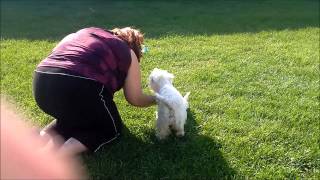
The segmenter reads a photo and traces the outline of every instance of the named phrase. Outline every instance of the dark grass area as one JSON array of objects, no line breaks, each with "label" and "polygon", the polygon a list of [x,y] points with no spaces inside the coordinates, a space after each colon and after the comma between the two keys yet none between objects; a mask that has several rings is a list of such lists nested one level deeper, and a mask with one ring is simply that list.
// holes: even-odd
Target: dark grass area
[{"label": "dark grass area", "polygon": [[228,34],[235,33],[267,31],[272,30],[295,29],[306,27],[319,27],[319,4],[317,0],[282,0],[278,1],[270,0],[224,0],[207,1],[203,0],[197,1],[144,1],[140,0],[122,1],[113,1],[93,0],[89,1],[81,0],[58,1],[40,0],[22,0],[18,1],[6,0],[1,0],[1,35],[3,38],[34,39],[60,39],[66,34],[87,26],[96,26],[108,28],[128,26],[133,26],[141,29],[145,32],[147,37],[152,38],[175,34],[184,35],[195,35]]},{"label": "dark grass area", "polygon": [[105,146],[109,150],[95,154],[94,156],[88,155],[84,157],[88,164],[91,174],[94,179],[106,179],[120,177],[123,179],[138,179],[142,177],[146,179],[190,179],[200,179],[204,177],[216,178],[227,177],[240,177],[235,170],[231,168],[222,155],[220,149],[222,145],[211,138],[204,135],[200,135],[197,129],[198,125],[195,120],[192,111],[188,111],[188,123],[186,126],[187,135],[181,139],[172,137],[160,143],[156,138],[153,131],[144,132],[144,139],[138,138],[130,132],[129,128],[124,127],[124,136],[120,139],[121,143],[116,141],[112,146]]}]

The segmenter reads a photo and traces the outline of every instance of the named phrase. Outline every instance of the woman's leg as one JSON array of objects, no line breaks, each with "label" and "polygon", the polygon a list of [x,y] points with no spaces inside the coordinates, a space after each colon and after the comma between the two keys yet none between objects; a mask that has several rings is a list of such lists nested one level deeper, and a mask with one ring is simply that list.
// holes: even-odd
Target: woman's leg
[{"label": "woman's leg", "polygon": [[55,150],[61,152],[62,154],[69,155],[74,155],[83,152],[87,150],[87,147],[81,143],[81,142],[76,139],[71,137],[67,141],[63,142],[62,138],[58,137],[60,136],[54,133],[54,129],[56,125],[56,120],[54,120],[50,123],[40,131],[40,136],[46,144],[45,145],[43,148],[43,150]]},{"label": "woman's leg", "polygon": [[44,144],[43,149],[47,149],[58,150],[63,144],[63,139],[58,136],[59,135],[54,136],[50,135],[51,134],[44,132],[46,131],[41,131],[40,134],[40,136],[44,142]]},{"label": "woman's leg", "polygon": [[47,132],[51,131],[56,124],[56,120],[54,120],[52,121],[47,125],[40,131],[40,136],[46,144],[47,143],[48,143],[52,137],[52,135],[49,135],[51,134]]},{"label": "woman's leg", "polygon": [[55,131],[57,121],[56,119],[52,121],[47,125],[40,131],[40,136],[42,140],[45,147],[46,148],[51,148],[58,149],[63,143],[64,142],[62,137],[59,136]]},{"label": "woman's leg", "polygon": [[66,155],[71,155],[71,156],[84,152],[88,150],[86,146],[81,143],[81,142],[76,139],[72,137],[70,138],[63,144],[59,150],[62,153]]},{"label": "woman's leg", "polygon": [[[74,75],[70,76],[65,73],[61,74],[59,70],[59,74],[55,74],[55,72],[37,72],[35,75],[34,91],[36,102],[42,110],[53,117],[58,119],[55,132],[61,135],[67,142],[63,143],[61,150],[67,150],[67,152],[77,153],[85,151],[87,149],[93,152],[100,148],[104,144],[110,142],[119,136],[122,124],[121,119],[113,100],[112,94],[106,90],[102,84],[91,80],[80,78]],[[51,135],[48,131],[43,131],[46,132]]]}]

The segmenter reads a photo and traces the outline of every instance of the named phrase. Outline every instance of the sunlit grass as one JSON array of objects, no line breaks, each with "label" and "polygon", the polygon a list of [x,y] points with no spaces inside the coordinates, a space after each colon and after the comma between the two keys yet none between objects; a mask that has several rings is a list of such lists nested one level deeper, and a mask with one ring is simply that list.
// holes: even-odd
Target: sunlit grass
[{"label": "sunlit grass", "polygon": [[[320,29],[311,25],[319,17],[311,16],[309,11],[288,11],[295,17],[309,17],[309,23],[300,25],[296,19],[284,21],[290,28],[275,27],[276,20],[266,18],[269,23],[262,23],[246,31],[245,20],[249,22],[251,17],[244,18],[242,23],[232,20],[238,26],[233,33],[227,25],[215,29],[211,22],[203,31],[197,31],[196,23],[189,27],[194,35],[182,31],[166,34],[162,29],[157,30],[142,21],[137,21],[141,28],[149,30],[146,42],[150,49],[141,62],[144,90],[148,93],[147,76],[154,67],[165,69],[177,76],[173,83],[183,94],[190,91],[190,106],[186,128],[186,137],[180,139],[172,138],[163,142],[157,141],[154,134],[155,107],[141,109],[130,106],[123,97],[122,92],[117,93],[115,99],[126,127],[120,141],[104,148],[97,154],[83,157],[91,177],[95,179],[104,179],[112,177],[118,179],[162,179],[196,179],[201,178],[241,177],[275,179],[290,178],[320,178],[319,125],[319,37]],[[41,59],[47,56],[65,30],[63,25],[51,29],[46,26],[39,36],[28,29],[20,33],[26,37],[22,39],[15,27],[8,22],[9,17],[2,23],[7,25],[1,39],[1,93],[10,96],[20,109],[25,112],[35,125],[43,126],[52,119],[39,110],[32,97],[32,77],[34,69]],[[128,9],[136,7],[153,7],[165,12],[165,6],[170,6],[170,2],[162,2],[148,5],[148,1],[140,1],[136,4],[132,1],[122,2],[115,7]],[[173,2],[173,7],[186,6],[186,14],[196,16],[194,19],[213,20],[209,13],[213,6],[197,5],[199,11],[203,9],[206,13],[197,15],[192,13],[190,4],[184,5],[182,1]],[[169,29],[166,19],[167,15],[163,13],[155,26],[160,27],[163,23],[165,30],[182,28],[177,24],[171,24]],[[258,1],[247,1],[237,6],[246,6],[251,12],[258,14],[253,19],[263,12],[251,10],[259,5]],[[315,1],[307,1],[302,5],[295,1],[288,9],[301,9],[314,5]],[[218,2],[211,4],[219,5],[221,13],[226,15],[231,2]],[[90,7],[98,10],[100,1],[94,1]],[[9,3],[10,8],[23,10],[13,3]],[[277,8],[287,5],[289,1],[281,1]],[[58,11],[61,4],[53,4],[53,9]],[[50,30],[55,34],[43,39]],[[145,20],[153,20],[154,17],[143,16]],[[27,11],[26,15],[35,16],[34,12]],[[85,7],[80,3],[75,9],[81,9]],[[35,22],[35,26],[39,26],[41,18]],[[129,20],[123,22],[119,20],[122,24],[129,24]],[[270,3],[277,5],[276,1],[266,1]],[[281,16],[273,11],[272,16]],[[102,21],[93,21],[97,24],[103,24]],[[70,29],[75,29],[77,25],[72,25]],[[181,21],[190,22],[181,17]],[[211,30],[217,33],[206,33]],[[31,30],[33,26],[27,25]],[[266,29],[261,28],[266,24]],[[29,4],[24,6],[31,8]]]}]

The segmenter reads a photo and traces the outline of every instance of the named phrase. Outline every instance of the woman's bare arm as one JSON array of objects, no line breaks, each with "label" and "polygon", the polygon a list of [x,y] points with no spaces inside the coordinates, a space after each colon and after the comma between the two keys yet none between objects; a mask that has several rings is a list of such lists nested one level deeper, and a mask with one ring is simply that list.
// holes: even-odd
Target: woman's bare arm
[{"label": "woman's bare arm", "polygon": [[131,50],[131,57],[132,59],[131,64],[129,68],[127,77],[123,88],[125,97],[128,102],[133,105],[139,107],[147,107],[156,104],[155,97],[153,96],[144,94],[142,90],[141,83],[141,76],[140,67],[136,56],[134,52]]}]

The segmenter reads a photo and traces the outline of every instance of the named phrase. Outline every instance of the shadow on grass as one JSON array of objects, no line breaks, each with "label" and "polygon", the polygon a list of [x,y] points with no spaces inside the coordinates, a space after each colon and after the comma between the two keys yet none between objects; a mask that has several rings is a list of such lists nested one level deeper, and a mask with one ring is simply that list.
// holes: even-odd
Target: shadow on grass
[{"label": "shadow on grass", "polygon": [[188,118],[186,126],[186,136],[182,138],[171,137],[164,141],[159,142],[154,135],[154,131],[146,132],[146,140],[139,139],[129,132],[127,128],[124,129],[124,135],[119,142],[106,146],[99,152],[91,156],[84,156],[85,161],[90,175],[93,179],[105,179],[109,178],[122,179],[186,179],[213,178],[226,178],[236,176],[236,172],[227,163],[220,151],[221,145],[211,138],[200,134],[197,130],[198,126],[192,112],[188,110]]},{"label": "shadow on grass", "polygon": [[31,0],[25,1],[11,0],[1,1],[1,37],[5,38],[24,39],[60,40],[64,36],[70,33],[85,27],[94,26],[108,28],[130,26],[134,26],[141,29],[145,33],[148,38],[158,38],[164,36],[176,34],[181,35],[204,35],[237,33],[256,32],[273,30],[294,29],[298,29],[308,27],[319,27],[319,1],[315,0],[270,0],[266,1],[242,0],[224,1],[220,0],[214,1],[205,0],[197,1],[148,1],[144,0],[134,1],[112,1],[94,0],[90,1],[82,0],[73,1]]}]

